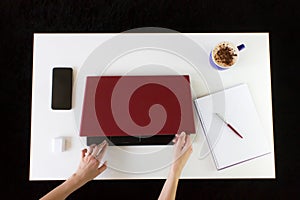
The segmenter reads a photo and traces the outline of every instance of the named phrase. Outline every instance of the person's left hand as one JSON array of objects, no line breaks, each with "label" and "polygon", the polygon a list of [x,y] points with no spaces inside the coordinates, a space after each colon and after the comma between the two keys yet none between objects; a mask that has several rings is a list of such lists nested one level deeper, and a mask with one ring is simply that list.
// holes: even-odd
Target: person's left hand
[{"label": "person's left hand", "polygon": [[87,149],[83,149],[82,151],[82,155],[80,163],[78,168],[75,174],[78,176],[81,181],[86,182],[93,180],[96,177],[100,174],[107,168],[106,161],[101,165],[100,164],[101,161],[107,149],[108,143],[104,140],[101,144],[97,145],[91,145],[87,151]]}]

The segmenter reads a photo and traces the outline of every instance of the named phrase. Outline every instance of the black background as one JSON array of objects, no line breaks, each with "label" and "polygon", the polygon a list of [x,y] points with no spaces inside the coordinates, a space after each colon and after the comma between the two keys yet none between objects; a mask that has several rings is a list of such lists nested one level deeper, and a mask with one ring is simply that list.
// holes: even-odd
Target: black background
[{"label": "black background", "polygon": [[[1,183],[5,185],[1,189],[2,195],[9,195],[7,199],[37,199],[61,183],[61,181],[29,181],[30,139],[32,71],[33,51],[33,33],[92,33],[112,32],[116,33],[139,27],[162,27],[184,32],[270,32],[270,37],[273,115],[276,164],[276,179],[205,180],[180,180],[177,192],[177,199],[259,199],[263,198],[282,199],[299,196],[297,186],[299,174],[299,123],[296,117],[299,105],[299,74],[297,69],[299,65],[299,8],[296,1],[288,0],[269,1],[271,0],[233,1],[229,0],[221,1],[210,0],[196,1],[189,0],[183,1],[166,0],[156,1],[97,1],[93,0],[71,1],[60,1],[0,0],[1,57],[1,130],[3,138],[1,146]],[[157,199],[165,180],[143,180],[113,181],[92,181],[73,193],[68,199]]]}]

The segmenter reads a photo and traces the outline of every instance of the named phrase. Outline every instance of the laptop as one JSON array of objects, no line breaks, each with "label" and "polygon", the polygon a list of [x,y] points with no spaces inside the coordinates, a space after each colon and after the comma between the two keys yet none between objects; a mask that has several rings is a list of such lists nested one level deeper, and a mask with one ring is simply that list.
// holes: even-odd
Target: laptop
[{"label": "laptop", "polygon": [[86,82],[80,128],[80,137],[87,137],[87,145],[95,144],[99,143],[105,139],[112,145],[166,145],[170,144],[176,133],[184,131],[191,134],[195,133],[195,129],[194,118],[189,76],[187,75],[162,75],[160,76],[87,76]]}]

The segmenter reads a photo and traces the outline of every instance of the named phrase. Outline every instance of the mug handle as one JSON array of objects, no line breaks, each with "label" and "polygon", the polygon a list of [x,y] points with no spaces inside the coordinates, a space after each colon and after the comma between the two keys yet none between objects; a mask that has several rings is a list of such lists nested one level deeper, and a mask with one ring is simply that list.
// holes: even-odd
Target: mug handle
[{"label": "mug handle", "polygon": [[237,46],[238,50],[240,51],[244,49],[245,47],[245,45],[243,44],[241,44]]}]

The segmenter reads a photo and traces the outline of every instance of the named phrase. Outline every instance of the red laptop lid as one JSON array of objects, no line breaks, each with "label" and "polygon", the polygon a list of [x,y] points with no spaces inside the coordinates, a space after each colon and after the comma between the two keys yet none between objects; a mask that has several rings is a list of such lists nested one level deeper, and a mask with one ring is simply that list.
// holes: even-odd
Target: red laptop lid
[{"label": "red laptop lid", "polygon": [[146,137],[156,135],[172,135],[184,131],[188,133],[195,133],[194,117],[193,113],[191,93],[189,81],[189,76],[172,75],[168,76],[95,76],[87,77],[81,120],[80,132],[80,136],[144,136]]}]

